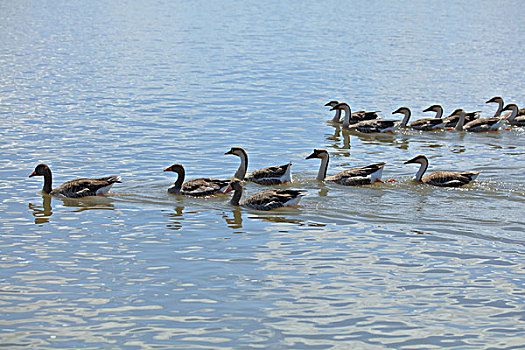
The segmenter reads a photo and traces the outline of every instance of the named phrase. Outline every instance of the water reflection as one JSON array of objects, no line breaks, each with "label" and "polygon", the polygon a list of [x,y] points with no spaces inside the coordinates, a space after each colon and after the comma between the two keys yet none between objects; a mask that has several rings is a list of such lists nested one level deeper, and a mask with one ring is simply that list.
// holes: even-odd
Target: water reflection
[{"label": "water reflection", "polygon": [[28,208],[33,211],[33,215],[35,218],[35,224],[43,224],[49,222],[49,217],[53,214],[51,204],[51,196],[46,194],[42,195],[42,207],[31,203],[28,204]]},{"label": "water reflection", "polygon": [[228,227],[232,229],[240,229],[243,227],[242,224],[243,223],[241,211],[240,207],[236,207],[232,209],[232,218],[229,218],[226,214],[222,215],[225,220]]},{"label": "water reflection", "polygon": [[184,206],[180,205],[182,206],[177,206],[174,210],[174,212],[169,213],[168,216],[170,220],[170,223],[165,226],[169,229],[176,230],[180,230],[182,227],[183,214]]}]

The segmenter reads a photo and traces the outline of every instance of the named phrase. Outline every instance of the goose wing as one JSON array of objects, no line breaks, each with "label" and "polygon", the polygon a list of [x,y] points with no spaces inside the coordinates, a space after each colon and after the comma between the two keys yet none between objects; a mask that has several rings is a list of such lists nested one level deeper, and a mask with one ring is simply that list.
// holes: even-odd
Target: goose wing
[{"label": "goose wing", "polygon": [[247,198],[241,205],[247,206],[255,209],[262,210],[269,210],[289,205],[297,204],[298,200],[307,193],[302,190],[280,189],[276,190],[269,190],[252,195]]},{"label": "goose wing", "polygon": [[492,117],[494,118],[489,118],[477,119],[470,122],[469,122],[463,126],[464,129],[468,131],[489,131],[493,129],[502,119],[498,117]]},{"label": "goose wing", "polygon": [[198,197],[205,196],[213,195],[218,193],[222,191],[231,182],[228,180],[223,180],[208,178],[201,178],[197,179],[190,180],[184,183],[181,188],[181,194]]},{"label": "goose wing", "polygon": [[443,187],[459,187],[467,184],[474,180],[479,174],[479,172],[460,172],[442,171],[438,171],[430,174],[421,180],[424,182],[431,185]]},{"label": "goose wing", "polygon": [[51,195],[57,195],[72,198],[78,198],[88,196],[93,196],[106,194],[114,183],[121,182],[120,176],[115,175],[106,177],[92,179],[88,178],[82,178],[68,181],[51,191]]},{"label": "goose wing", "polygon": [[259,184],[270,185],[280,184],[286,181],[290,181],[290,168],[292,163],[282,165],[267,167],[256,170],[249,174],[245,175],[245,180],[248,181],[254,182]]},{"label": "goose wing", "polygon": [[349,169],[343,171],[335,175],[326,178],[325,180],[334,182],[339,184],[346,185],[358,185],[369,184],[374,181],[372,181],[372,175],[381,172],[383,168],[386,163],[378,163],[360,167],[356,167]]},{"label": "goose wing", "polygon": [[392,129],[396,125],[396,121],[390,120],[366,120],[350,126],[349,127],[350,130],[354,130],[365,133],[377,133],[384,132],[385,130]]},{"label": "goose wing", "polygon": [[427,131],[442,127],[443,125],[443,120],[440,118],[424,118],[415,121],[409,124],[410,127],[417,130]]}]

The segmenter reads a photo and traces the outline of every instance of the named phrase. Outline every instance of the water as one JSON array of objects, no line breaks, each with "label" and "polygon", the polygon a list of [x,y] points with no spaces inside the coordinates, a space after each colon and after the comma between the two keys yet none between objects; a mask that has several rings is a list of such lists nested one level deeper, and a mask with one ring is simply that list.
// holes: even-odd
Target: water
[{"label": "water", "polygon": [[[53,2],[0,2],[0,127],[1,181],[0,344],[6,348],[191,348],[412,349],[416,348],[513,349],[524,347],[524,252],[525,154],[524,129],[515,128],[485,135],[441,132],[370,136],[345,135],[327,122],[332,116],[323,105],[332,98],[350,102],[353,109],[381,110],[386,117],[401,105],[408,105],[416,118],[431,104],[442,103],[446,114],[459,107],[492,115],[496,106],[483,103],[497,94],[521,107],[525,102],[523,80],[524,5],[521,1],[421,3],[405,2],[166,2]],[[175,177],[161,170],[174,163],[184,163],[188,177],[231,177],[239,163],[238,158],[222,155],[232,146],[244,146],[250,157],[249,169],[293,161],[293,187],[310,191],[300,207],[264,212],[233,208],[226,196],[204,199],[177,198],[165,192]],[[120,174],[123,179],[106,198],[63,200],[41,196],[42,178],[26,178],[40,161],[51,165],[56,185],[73,178]],[[325,148],[331,153],[329,176],[350,166],[387,161],[383,177],[397,182],[353,188],[315,182],[319,161],[303,159],[315,148]],[[430,158],[430,170],[481,170],[477,183],[459,190],[414,185],[410,181],[418,166],[402,164],[421,152]],[[264,187],[247,183],[246,193],[255,193]]]}]

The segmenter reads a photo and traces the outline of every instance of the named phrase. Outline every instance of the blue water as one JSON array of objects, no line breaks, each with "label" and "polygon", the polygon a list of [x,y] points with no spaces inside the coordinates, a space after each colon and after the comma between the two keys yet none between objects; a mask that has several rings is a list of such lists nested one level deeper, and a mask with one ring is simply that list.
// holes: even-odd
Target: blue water
[{"label": "blue water", "polygon": [[[0,233],[0,346],[11,349],[137,348],[408,349],[518,349],[525,345],[524,277],[525,129],[508,126],[496,133],[410,132],[378,136],[347,134],[327,122],[333,116],[323,104],[333,99],[349,102],[353,109],[379,110],[387,119],[400,105],[412,108],[414,119],[432,115],[420,111],[437,102],[449,113],[459,107],[491,117],[497,106],[484,102],[497,94],[521,107],[525,104],[524,73],[525,3],[520,1],[438,2],[381,1],[325,2],[177,2],[30,1],[0,3]],[[250,157],[249,170],[293,161],[293,187],[309,190],[300,207],[265,212],[232,207],[227,196],[203,199],[181,198],[165,193],[175,176],[162,171],[172,163],[183,163],[188,177],[231,177],[239,165],[239,158],[223,155],[233,146],[244,146]],[[66,201],[41,195],[42,179],[27,177],[41,161],[51,165],[55,185],[74,178],[120,174],[123,179],[108,197]],[[330,154],[329,176],[348,167],[386,161],[383,178],[398,181],[353,188],[316,182],[319,161],[303,159],[315,148],[326,148]],[[410,183],[417,167],[402,163],[420,153],[430,158],[430,170],[481,170],[478,181],[462,189],[434,188]],[[245,184],[247,195],[265,189],[259,185]]]}]

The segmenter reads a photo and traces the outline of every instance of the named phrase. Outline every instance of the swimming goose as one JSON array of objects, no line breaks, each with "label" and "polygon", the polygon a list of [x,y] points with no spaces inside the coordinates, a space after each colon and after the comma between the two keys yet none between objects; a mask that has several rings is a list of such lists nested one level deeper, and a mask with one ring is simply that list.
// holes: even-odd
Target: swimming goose
[{"label": "swimming goose", "polygon": [[291,182],[291,169],[292,163],[284,164],[284,165],[268,167],[256,170],[249,174],[246,174],[248,163],[248,157],[246,151],[240,147],[232,147],[225,155],[232,154],[241,158],[241,163],[238,169],[234,175],[235,178],[264,185],[273,185]]},{"label": "swimming goose", "polygon": [[[448,128],[456,126],[459,119],[459,115],[453,115],[442,119],[443,121],[443,127],[448,127]],[[427,112],[432,111],[436,113],[435,118],[442,118],[443,113],[443,109],[441,105],[435,104],[422,111]],[[465,122],[469,122],[476,119],[480,116],[479,111],[473,112],[467,112],[465,115]]]},{"label": "swimming goose", "polygon": [[[349,105],[345,102],[341,102],[336,104],[332,106],[331,110],[335,110],[340,112],[342,109],[345,113],[342,122],[348,117],[348,124],[354,124],[362,121],[369,120],[374,120],[380,117],[376,114],[380,111],[358,111],[352,113]],[[336,101],[330,101],[329,103],[338,102]],[[341,120],[337,122],[341,123]],[[335,115],[334,118],[335,120]]]},{"label": "swimming goose", "polygon": [[479,118],[465,124],[465,113],[463,109],[457,109],[449,116],[453,116],[455,115],[459,116],[459,120],[455,128],[458,131],[481,132],[492,131],[497,131],[505,119],[505,117]]},{"label": "swimming goose", "polygon": [[517,105],[512,103],[511,104],[507,104],[503,110],[501,111],[511,111],[510,115],[507,118],[507,122],[512,125],[519,126],[525,126],[525,114],[521,115],[518,114],[520,110],[519,110]]},{"label": "swimming goose", "polygon": [[375,119],[369,120],[364,120],[357,122],[351,123],[350,117],[351,113],[351,110],[349,105],[345,103],[340,103],[331,109],[342,109],[346,112],[343,118],[343,129],[358,131],[364,133],[378,133],[391,132],[395,130],[396,124],[399,122],[392,120]]},{"label": "swimming goose", "polygon": [[350,186],[370,184],[377,181],[380,182],[382,174],[383,168],[386,163],[379,163],[361,167],[355,167],[341,172],[335,175],[326,178],[327,169],[329,161],[329,153],[324,149],[314,149],[313,153],[309,155],[306,159],[318,158],[321,159],[321,163],[316,180],[333,182],[341,185]]},{"label": "swimming goose", "polygon": [[200,197],[213,195],[222,193],[226,193],[230,190],[229,186],[230,182],[229,180],[223,180],[208,178],[201,178],[190,180],[184,183],[185,173],[184,167],[180,164],[175,164],[163,170],[165,171],[171,171],[177,173],[178,175],[176,182],[168,188],[168,192],[174,194],[195,197]]},{"label": "swimming goose", "polygon": [[45,164],[39,164],[29,176],[30,177],[39,176],[43,176],[44,178],[43,192],[47,194],[72,198],[76,198],[99,195],[106,195],[111,187],[115,183],[120,183],[121,177],[116,175],[100,178],[91,179],[87,178],[82,178],[68,181],[56,188],[52,190],[52,173],[50,168]]},{"label": "swimming goose", "polygon": [[441,128],[443,127],[443,120],[439,118],[425,118],[419,119],[409,124],[408,123],[411,116],[411,110],[407,107],[401,107],[392,113],[394,114],[403,114],[404,118],[398,127],[405,128],[410,128],[421,131],[429,131]]},{"label": "swimming goose", "polygon": [[421,165],[413,180],[417,182],[421,182],[426,184],[443,187],[459,187],[467,184],[476,179],[480,172],[463,172],[441,171],[437,171],[430,174],[423,178],[422,177],[428,167],[428,160],[426,156],[422,155],[418,155],[412,159],[405,162],[404,164],[416,163]]},{"label": "swimming goose", "polygon": [[234,191],[234,193],[230,202],[233,206],[242,206],[260,210],[270,210],[286,206],[297,205],[302,197],[308,193],[304,190],[280,189],[273,189],[251,195],[241,202],[240,201],[243,189],[239,180],[233,180],[230,185]]}]

